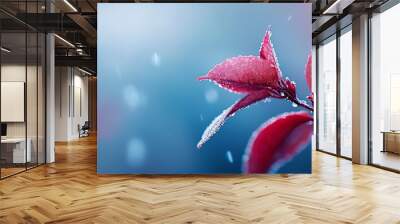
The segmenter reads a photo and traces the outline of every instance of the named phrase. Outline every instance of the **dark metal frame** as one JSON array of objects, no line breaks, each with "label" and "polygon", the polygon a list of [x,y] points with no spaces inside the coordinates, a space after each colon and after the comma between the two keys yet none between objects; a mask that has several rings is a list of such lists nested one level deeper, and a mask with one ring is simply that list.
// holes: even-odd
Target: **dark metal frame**
[{"label": "dark metal frame", "polygon": [[316,72],[315,79],[316,79],[315,84],[315,90],[316,90],[314,98],[315,116],[315,127],[316,125],[315,132],[316,137],[315,140],[316,141],[315,144],[316,150],[319,151],[319,140],[318,142],[319,136],[319,104],[317,103],[319,99],[319,77],[318,73],[319,69],[319,45],[317,44],[315,48],[315,66],[316,64],[315,71]]},{"label": "dark metal frame", "polygon": [[368,55],[367,53],[368,66],[367,73],[368,71],[367,80],[367,93],[368,91],[367,100],[367,118],[368,122],[367,127],[368,138],[367,136],[368,146],[368,152],[367,159],[368,164],[372,165],[372,115],[371,110],[372,112],[372,102],[371,104],[372,98],[371,94],[372,92],[371,78],[372,70],[371,60],[372,54],[372,39],[371,24],[372,14],[370,11],[368,14],[368,43]]},{"label": "dark metal frame", "polygon": [[[2,74],[1,69],[2,53],[0,49],[0,110],[1,108],[1,80]],[[0,48],[2,45],[2,32],[0,32]],[[0,145],[0,165],[1,163],[1,157],[2,159],[1,155],[2,149],[1,143]],[[0,169],[0,180],[2,176],[1,170],[2,172],[1,166]],[[2,27],[2,23],[0,23],[0,31]],[[1,123],[1,111],[0,113],[0,125]]]},{"label": "dark metal frame", "polygon": [[340,114],[341,110],[340,106],[341,102],[340,86],[341,76],[341,68],[340,61],[341,63],[340,52],[341,54],[340,49],[341,43],[340,38],[341,34],[341,30],[337,29],[336,32],[336,154],[341,157],[341,118]]}]

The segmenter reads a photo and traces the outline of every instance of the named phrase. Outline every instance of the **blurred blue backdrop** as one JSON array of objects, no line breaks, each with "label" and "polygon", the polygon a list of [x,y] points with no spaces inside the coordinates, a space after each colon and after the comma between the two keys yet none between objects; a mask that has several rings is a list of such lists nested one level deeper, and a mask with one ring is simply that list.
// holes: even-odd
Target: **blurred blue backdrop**
[{"label": "blurred blue backdrop", "polygon": [[[269,26],[272,30],[272,42],[276,52],[283,75],[296,82],[299,97],[303,99],[309,94],[304,77],[304,71],[307,57],[311,49],[311,9],[309,4],[242,4],[99,4],[98,13],[98,173],[198,174],[233,173],[241,173],[243,154],[252,132],[268,119],[284,112],[301,110],[288,102],[273,99],[269,102],[260,102],[239,112],[225,124],[217,134],[199,150],[195,147],[204,130],[213,119],[242,96],[228,92],[209,82],[198,82],[195,77],[205,74],[215,65],[228,58],[240,55],[258,55],[261,42]],[[311,147],[310,145],[277,172],[284,173],[311,173]]]}]

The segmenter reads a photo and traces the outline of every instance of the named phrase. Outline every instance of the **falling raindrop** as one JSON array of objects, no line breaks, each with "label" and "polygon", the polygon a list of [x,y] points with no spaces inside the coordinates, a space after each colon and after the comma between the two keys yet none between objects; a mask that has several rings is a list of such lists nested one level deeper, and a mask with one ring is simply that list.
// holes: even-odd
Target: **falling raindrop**
[{"label": "falling raindrop", "polygon": [[160,57],[158,53],[156,51],[152,56],[151,60],[153,65],[156,67],[159,67],[161,62],[160,59]]},{"label": "falling raindrop", "polygon": [[135,86],[131,85],[128,85],[124,87],[123,92],[123,97],[126,104],[126,105],[132,109],[135,109],[145,104],[145,96],[139,92],[137,88]]},{"label": "falling raindrop", "polygon": [[200,120],[203,121],[204,119],[203,115],[201,113],[200,115]]},{"label": "falling raindrop", "polygon": [[205,98],[207,102],[211,104],[216,102],[218,99],[218,92],[214,89],[210,89],[206,91],[205,94]]},{"label": "falling raindrop", "polygon": [[129,165],[136,166],[142,165],[144,162],[146,155],[146,146],[144,142],[144,141],[139,138],[132,138],[128,143],[127,145],[126,158],[129,163]]},{"label": "falling raindrop", "polygon": [[234,162],[233,157],[233,156],[230,150],[228,150],[227,152],[226,150],[226,154],[227,160],[230,162],[228,163],[233,163]]},{"label": "falling raindrop", "polygon": [[289,16],[288,19],[288,21],[291,21],[292,17],[293,16]]}]

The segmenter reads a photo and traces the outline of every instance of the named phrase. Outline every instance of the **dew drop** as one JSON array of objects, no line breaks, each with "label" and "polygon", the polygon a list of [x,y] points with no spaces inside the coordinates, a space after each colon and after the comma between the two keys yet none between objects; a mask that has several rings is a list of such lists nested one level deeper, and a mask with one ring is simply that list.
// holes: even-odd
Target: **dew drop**
[{"label": "dew drop", "polygon": [[271,99],[269,98],[267,98],[263,101],[266,103],[270,103],[271,101]]},{"label": "dew drop", "polygon": [[297,106],[298,108],[298,104],[294,103],[292,103],[292,107],[296,108]]},{"label": "dew drop", "polygon": [[285,96],[284,92],[281,92],[280,94],[283,98]]}]

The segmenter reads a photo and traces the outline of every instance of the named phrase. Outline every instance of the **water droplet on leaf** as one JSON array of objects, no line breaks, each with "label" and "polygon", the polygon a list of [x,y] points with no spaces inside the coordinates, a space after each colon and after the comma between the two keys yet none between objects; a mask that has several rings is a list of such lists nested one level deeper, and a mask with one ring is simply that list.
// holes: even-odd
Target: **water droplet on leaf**
[{"label": "water droplet on leaf", "polygon": [[264,101],[264,102],[269,103],[271,102],[271,99],[270,98],[266,98]]}]

